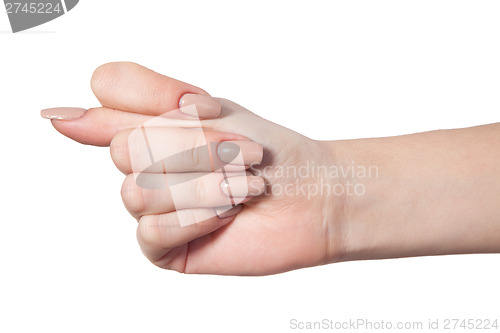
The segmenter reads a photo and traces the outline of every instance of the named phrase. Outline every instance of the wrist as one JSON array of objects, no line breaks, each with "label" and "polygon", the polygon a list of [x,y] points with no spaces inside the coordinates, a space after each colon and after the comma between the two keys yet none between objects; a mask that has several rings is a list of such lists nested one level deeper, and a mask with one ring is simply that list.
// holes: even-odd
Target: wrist
[{"label": "wrist", "polygon": [[434,181],[425,177],[419,177],[418,169],[422,166],[423,160],[416,161],[411,158],[413,151],[408,151],[406,137],[392,137],[382,138],[333,141],[327,143],[340,177],[334,181],[345,189],[342,196],[327,199],[331,206],[332,199],[338,202],[338,210],[334,216],[330,218],[330,224],[338,224],[339,236],[333,236],[331,241],[338,241],[340,245],[337,255],[332,256],[331,262],[399,257],[416,255],[425,243],[418,233],[418,215],[413,204],[423,199],[421,195],[427,184]]},{"label": "wrist", "polygon": [[340,256],[333,260],[338,261],[344,261],[370,259],[374,258],[390,246],[391,239],[389,232],[385,232],[389,225],[381,222],[386,220],[379,215],[379,210],[386,205],[387,199],[392,192],[388,189],[392,186],[387,184],[386,175],[392,171],[387,170],[393,167],[400,168],[389,160],[388,152],[380,149],[379,139],[358,139],[354,140],[331,141],[329,145],[335,156],[335,162],[340,171],[340,176],[338,180],[346,189],[352,189],[345,192],[344,196],[338,199],[342,202],[342,213],[337,217],[342,229],[342,244]]},{"label": "wrist", "polygon": [[409,216],[413,216],[412,207],[408,204],[415,200],[414,194],[419,192],[418,188],[408,189],[402,180],[406,178],[414,180],[416,175],[413,170],[415,163],[399,163],[406,158],[399,153],[405,151],[405,146],[396,138],[382,138],[333,141],[326,143],[333,158],[332,162],[338,170],[338,177],[332,181],[344,189],[343,195],[327,198],[331,206],[333,200],[339,203],[336,213],[330,219],[330,224],[338,224],[339,236],[332,236],[332,241],[338,241],[340,245],[338,253],[330,258],[332,262],[384,258],[389,258],[399,256],[412,255],[411,251],[405,252],[404,245],[406,236],[405,224],[401,222],[399,213]]},{"label": "wrist", "polygon": [[[322,220],[327,246],[326,263],[332,263],[342,261],[351,260],[356,252],[360,251],[357,244],[353,244],[358,239],[357,235],[353,235],[352,221],[355,210],[362,210],[362,198],[366,193],[368,173],[377,170],[369,170],[369,166],[365,160],[368,156],[364,154],[357,154],[359,148],[355,148],[362,141],[320,141],[319,143],[322,147],[322,158],[321,165],[326,167],[326,174],[321,182],[328,184],[328,191],[322,191]],[[361,174],[366,171],[365,175]]]}]

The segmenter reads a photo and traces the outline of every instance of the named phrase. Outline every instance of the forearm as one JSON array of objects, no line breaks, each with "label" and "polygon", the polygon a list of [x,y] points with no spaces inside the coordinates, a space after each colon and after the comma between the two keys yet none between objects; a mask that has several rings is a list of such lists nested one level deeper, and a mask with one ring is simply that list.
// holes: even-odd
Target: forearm
[{"label": "forearm", "polygon": [[372,167],[372,172],[364,177],[353,177],[349,180],[363,185],[364,193],[360,195],[345,195],[342,216],[343,251],[337,260],[351,260],[447,254],[500,252],[500,123],[483,126],[454,130],[443,130],[396,137],[342,141],[331,143],[340,165]]}]

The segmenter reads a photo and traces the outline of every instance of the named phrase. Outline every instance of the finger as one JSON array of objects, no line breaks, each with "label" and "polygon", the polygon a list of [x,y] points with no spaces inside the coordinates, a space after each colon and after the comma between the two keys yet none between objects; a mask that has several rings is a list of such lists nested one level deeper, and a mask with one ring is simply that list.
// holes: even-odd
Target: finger
[{"label": "finger", "polygon": [[55,129],[62,134],[80,143],[98,146],[109,146],[113,137],[121,130],[129,128],[134,128],[150,120],[150,116],[120,111],[107,108],[94,108],[89,110],[72,108],[56,108],[52,109],[41,110],[42,117],[50,119]]},{"label": "finger", "polygon": [[119,132],[113,139],[111,143],[111,156],[117,168],[126,174],[133,173],[154,172],[159,173],[168,172],[173,173],[191,171],[215,171],[227,166],[226,171],[235,171],[242,170],[254,163],[260,163],[263,156],[263,147],[259,144],[248,140],[241,135],[197,129],[154,127],[148,127],[152,123],[147,123],[143,127],[135,129],[129,129]]},{"label": "finger", "polygon": [[263,178],[241,172],[239,173],[190,173],[168,174],[145,174],[139,182],[136,174],[128,175],[123,184],[121,193],[124,204],[128,211],[136,218],[146,215],[167,213],[178,210],[193,208],[210,208],[224,206],[233,206],[248,201],[253,197],[261,195],[265,189],[265,184]]},{"label": "finger", "polygon": [[47,119],[51,119],[53,125],[58,132],[80,143],[101,146],[109,146],[113,137],[121,130],[140,127],[147,123],[155,126],[174,127],[197,127],[201,126],[199,121],[195,121],[193,117],[181,115],[170,114],[166,116],[156,117],[135,113],[121,111],[104,107],[88,109],[87,110],[78,108],[56,108],[41,110],[41,116]]},{"label": "finger", "polygon": [[[173,254],[171,250],[186,244],[193,240],[206,235],[220,228],[233,220],[234,216],[242,210],[242,206],[239,205],[233,208],[221,207],[221,209],[192,209],[182,210],[166,214],[154,215],[146,215],[140,218],[137,231],[137,238],[142,251],[149,260],[162,267],[174,269],[181,271],[183,269],[185,256],[180,260],[178,265],[175,264],[175,258],[167,258],[166,254]],[[224,211],[218,214],[217,211]]]},{"label": "finger", "polygon": [[[159,117],[155,117],[136,113],[122,111],[105,107],[100,107],[87,110],[79,108],[54,108],[42,110],[41,114],[43,118],[51,119],[53,126],[62,134],[80,143],[99,146],[109,146],[112,139],[118,132],[124,129],[139,127],[146,123],[151,123],[155,126],[178,127],[201,127],[200,122],[194,117],[180,113],[180,111],[173,111]],[[240,127],[240,123],[250,124],[255,122],[255,115],[227,100],[217,99],[223,106],[224,117],[228,118],[227,121],[205,120],[205,126],[229,132],[238,131],[243,131],[250,137],[263,137],[267,128],[251,127],[252,131],[246,128],[249,126]],[[196,112],[201,108],[187,106],[182,108],[183,112]],[[258,131],[259,135],[255,135]]]},{"label": "finger", "polygon": [[[103,106],[130,112],[152,115],[162,115],[173,110],[188,108],[186,113],[191,116],[199,116],[203,118],[215,118],[221,113],[221,105],[219,101],[210,97],[208,93],[199,88],[160,74],[137,64],[128,62],[118,62],[105,64],[96,69],[92,77],[91,86],[94,93]],[[189,105],[197,105],[198,112],[190,110]]]}]

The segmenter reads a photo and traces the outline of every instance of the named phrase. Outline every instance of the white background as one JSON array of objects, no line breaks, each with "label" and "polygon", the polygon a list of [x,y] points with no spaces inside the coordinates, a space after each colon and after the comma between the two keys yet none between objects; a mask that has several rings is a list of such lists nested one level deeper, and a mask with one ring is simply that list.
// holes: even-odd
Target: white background
[{"label": "white background", "polygon": [[341,139],[393,135],[444,128],[463,127],[500,121],[500,1],[483,1],[174,1],[84,0],[67,15],[24,33],[11,34],[6,14],[0,13],[1,210],[0,239],[0,332],[290,332],[290,319],[312,321],[326,318],[338,321],[361,318],[377,321],[424,320],[431,318],[500,318],[500,255],[471,255],[341,263],[266,277],[189,276],[158,269],[143,257],[135,241],[135,220],[126,213],[119,196],[122,174],[115,170],[107,149],[80,145],[57,134],[48,121],[39,117],[39,109],[56,106],[97,106],[88,84],[94,68],[106,62],[124,60],[137,62],[165,74],[202,87],[213,95],[232,99],[262,116],[317,139]]}]

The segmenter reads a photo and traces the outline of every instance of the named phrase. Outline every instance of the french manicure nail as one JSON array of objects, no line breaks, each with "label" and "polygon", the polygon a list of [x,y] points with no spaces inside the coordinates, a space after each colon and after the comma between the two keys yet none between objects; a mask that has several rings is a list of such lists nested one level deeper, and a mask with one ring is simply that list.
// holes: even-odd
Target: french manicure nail
[{"label": "french manicure nail", "polygon": [[79,118],[83,116],[87,110],[82,108],[64,107],[54,108],[45,109],[41,111],[41,116],[46,119],[69,120],[75,119]]},{"label": "french manicure nail", "polygon": [[222,219],[230,217],[236,215],[242,211],[242,205],[239,205],[235,206],[229,206],[219,207],[215,209],[217,216]]},{"label": "french manicure nail", "polygon": [[224,179],[221,183],[221,189],[224,194],[231,197],[240,198],[244,198],[250,196],[257,196],[263,193],[265,189],[265,184],[263,178],[255,176],[238,176]]},{"label": "french manicure nail", "polygon": [[209,96],[194,94],[186,94],[180,99],[179,103],[180,111],[185,114],[191,116],[199,118],[215,118],[219,116],[222,110],[222,106],[219,101]]},{"label": "french manicure nail", "polygon": [[227,164],[238,165],[250,165],[254,163],[261,163],[263,156],[263,149],[262,145],[252,141],[224,141],[219,144],[217,149],[218,155],[222,162]]}]

